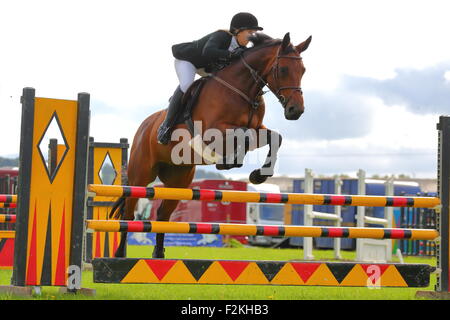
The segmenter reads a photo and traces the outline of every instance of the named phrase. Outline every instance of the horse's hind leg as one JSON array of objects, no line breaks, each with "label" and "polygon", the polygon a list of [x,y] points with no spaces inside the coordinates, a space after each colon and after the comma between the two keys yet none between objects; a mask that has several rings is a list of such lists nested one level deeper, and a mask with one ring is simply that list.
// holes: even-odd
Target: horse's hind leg
[{"label": "horse's hind leg", "polygon": [[[124,220],[133,220],[134,218],[134,209],[138,200],[139,199],[133,198],[127,198],[126,200],[125,209],[125,213],[123,219]],[[119,244],[117,248],[114,256],[118,258],[121,257],[126,257],[127,233],[128,234],[127,232],[121,232],[121,235]]]},{"label": "horse's hind leg", "polygon": [[[128,182],[130,186],[146,186],[150,183],[155,180],[156,176],[156,169],[153,167],[135,165],[130,157],[130,162],[128,168]],[[126,198],[124,214],[122,215],[123,220],[134,220],[134,211],[137,203],[139,199],[135,198]],[[115,253],[115,257],[126,257],[127,232],[121,232],[121,237],[119,245]]]},{"label": "horse's hind leg", "polygon": [[[157,211],[157,221],[169,221],[170,217],[170,214],[174,211],[177,206],[179,202],[178,200],[163,200]],[[156,233],[156,243],[152,255],[153,258],[164,258],[165,256],[164,251],[165,253],[164,244],[164,233]]]},{"label": "horse's hind leg", "polygon": [[[195,171],[195,166],[172,166],[166,165],[160,167],[158,174],[159,178],[163,182],[165,187],[172,187],[185,188],[189,186],[193,179]],[[169,221],[171,214],[176,208],[179,202],[178,200],[163,200],[157,211],[157,221]],[[164,239],[165,233],[158,233],[156,236],[156,243],[152,255],[153,258],[165,258]]]}]

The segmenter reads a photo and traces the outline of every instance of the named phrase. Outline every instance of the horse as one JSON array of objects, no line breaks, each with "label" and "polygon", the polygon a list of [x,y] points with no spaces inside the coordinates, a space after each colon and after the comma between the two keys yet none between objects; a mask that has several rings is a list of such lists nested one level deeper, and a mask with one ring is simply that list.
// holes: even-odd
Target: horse
[{"label": "horse", "polygon": [[[248,39],[254,44],[238,58],[225,67],[211,74],[204,82],[191,114],[192,122],[201,123],[203,130],[214,129],[225,135],[234,130],[258,130],[265,133],[254,138],[253,149],[269,144],[269,149],[265,163],[261,168],[253,171],[249,177],[250,182],[257,184],[264,182],[267,178],[273,175],[273,167],[282,138],[280,134],[265,127],[263,123],[265,108],[263,97],[263,88],[268,87],[275,94],[283,108],[285,119],[290,120],[297,120],[304,111],[304,102],[301,81],[305,71],[301,53],[307,49],[311,41],[311,36],[296,46],[291,44],[289,32],[282,39],[274,39],[263,33],[258,32]],[[173,160],[173,151],[178,142],[173,140],[168,145],[157,144],[157,130],[165,117],[166,110],[161,110],[151,115],[143,121],[134,136],[128,166],[128,186],[147,186],[158,177],[165,187],[187,188],[193,181],[196,165],[214,164],[203,159],[200,163],[178,163]],[[137,198],[122,197],[117,200],[110,213],[111,218],[123,220],[133,220]],[[216,169],[225,170],[242,166],[237,160],[237,148],[245,155],[251,149],[249,139],[245,139],[244,146],[238,145],[231,156],[234,161],[216,162]],[[157,210],[157,221],[168,221],[178,204],[179,200],[163,200]],[[152,258],[164,258],[165,254],[163,233],[157,233]],[[115,253],[115,257],[126,257],[127,232],[122,232],[120,243]],[[189,132],[191,138],[195,138],[187,123],[179,123],[175,127],[171,137],[179,129]],[[227,154],[223,155],[223,159],[230,159],[229,150]]]}]

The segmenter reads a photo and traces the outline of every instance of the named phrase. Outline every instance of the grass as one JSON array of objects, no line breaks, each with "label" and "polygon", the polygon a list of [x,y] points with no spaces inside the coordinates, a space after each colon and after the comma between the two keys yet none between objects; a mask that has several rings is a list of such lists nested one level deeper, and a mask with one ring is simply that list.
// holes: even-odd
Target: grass
[{"label": "grass", "polygon": [[[382,288],[378,289],[325,287],[289,286],[202,285],[183,285],[155,284],[135,285],[113,284],[97,284],[92,282],[92,271],[84,271],[82,287],[96,289],[96,297],[87,297],[79,295],[64,295],[58,293],[58,288],[44,287],[42,295],[31,298],[26,298],[0,294],[0,300],[30,299],[41,300],[70,300],[74,299],[101,300],[408,300],[415,299],[415,294],[418,288]],[[294,249],[240,248],[175,247],[167,247],[166,252],[166,258],[207,259],[265,260],[301,260],[303,254],[302,250]],[[145,246],[128,246],[128,257],[146,258],[150,257],[152,248]],[[435,258],[405,257],[405,263],[422,263],[435,265]],[[332,260],[333,250],[316,250],[314,253],[316,260]],[[0,286],[9,284],[12,271],[7,270],[0,270]],[[355,258],[355,252],[342,251],[343,259],[351,261]],[[420,288],[420,290],[433,290],[437,278],[432,274],[431,285],[427,288]]]}]

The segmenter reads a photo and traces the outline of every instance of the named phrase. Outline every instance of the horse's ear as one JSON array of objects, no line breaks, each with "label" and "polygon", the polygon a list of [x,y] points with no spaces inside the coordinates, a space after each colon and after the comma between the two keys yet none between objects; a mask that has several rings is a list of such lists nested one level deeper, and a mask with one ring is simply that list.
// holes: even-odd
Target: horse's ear
[{"label": "horse's ear", "polygon": [[290,32],[286,33],[282,41],[281,50],[283,51],[287,48],[290,43],[290,33],[288,33]]},{"label": "horse's ear", "polygon": [[306,50],[309,46],[312,39],[312,36],[311,36],[303,42],[296,46],[296,50],[300,53],[301,53]]}]

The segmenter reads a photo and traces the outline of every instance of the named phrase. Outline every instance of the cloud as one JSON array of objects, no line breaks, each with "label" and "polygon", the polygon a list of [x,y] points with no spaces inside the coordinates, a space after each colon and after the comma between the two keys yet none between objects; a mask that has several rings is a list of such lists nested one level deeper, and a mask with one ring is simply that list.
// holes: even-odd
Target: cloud
[{"label": "cloud", "polygon": [[404,69],[396,69],[396,75],[392,78],[383,80],[379,80],[366,77],[344,76],[342,79],[342,88],[348,91],[357,93],[373,95],[382,99],[385,104],[390,105],[400,104],[406,106],[409,111],[416,113],[427,113],[442,114],[449,113],[450,107],[450,83],[447,79],[447,75],[450,68],[450,62],[443,62],[431,67],[420,69],[402,68]]},{"label": "cloud", "polygon": [[[331,176],[337,174],[342,174],[355,175],[358,169],[364,169],[369,176],[375,174],[387,175],[396,174],[405,174],[412,177],[433,178],[436,176],[436,158],[435,154],[428,152],[419,153],[415,150],[405,149],[399,149],[397,153],[381,153],[375,150],[372,154],[368,153],[360,153],[349,147],[331,151],[322,149],[303,149],[304,151],[290,153],[285,151],[288,147],[292,149],[292,145],[285,145],[286,148],[280,152],[275,168],[275,176],[279,176],[300,177],[304,175],[304,168],[311,168],[317,175],[326,175]],[[259,158],[259,164],[253,163],[247,163],[241,168],[228,170],[219,172],[228,177],[235,177],[246,178],[255,169],[261,167],[264,157],[264,151]],[[202,169],[209,171],[217,172],[214,166],[201,166]],[[253,156],[248,154],[246,161]]]},{"label": "cloud", "polygon": [[[436,151],[431,149],[406,147],[401,146],[394,148],[389,145],[378,147],[372,142],[368,142],[363,138],[356,138],[345,142],[337,141],[332,142],[328,141],[309,141],[305,142],[289,140],[284,142],[279,152],[277,162],[275,166],[275,176],[283,175],[291,177],[299,177],[304,175],[304,168],[310,168],[317,174],[329,175],[340,174],[355,174],[360,168],[365,170],[368,175],[379,174],[385,175],[398,174],[406,174],[412,177],[421,177],[434,178],[437,170]],[[226,176],[245,178],[253,170],[260,167],[264,162],[268,149],[264,148],[257,151],[249,152],[245,159],[244,167],[220,172]],[[215,171],[214,166],[201,167],[209,171]]]},{"label": "cloud", "polygon": [[[106,102],[94,98],[91,102],[91,110],[93,115],[96,116],[114,115],[119,118],[127,120],[136,122],[136,130],[140,123],[145,119],[152,114],[167,107],[168,102],[163,102],[155,104],[144,104],[126,105],[120,106],[112,105]],[[94,123],[91,125],[94,126],[98,124]],[[120,123],[117,123],[113,125],[120,125]]]},{"label": "cloud", "polygon": [[275,98],[269,97],[266,98],[266,110],[265,123],[268,127],[278,131],[282,134],[284,138],[299,140],[335,140],[365,136],[370,133],[372,126],[371,116],[374,110],[370,101],[361,95],[344,90],[337,90],[332,92],[320,91],[304,91],[305,107],[305,112],[299,120],[293,121],[285,120],[282,108]]},{"label": "cloud", "polygon": [[[266,111],[265,122],[266,126],[280,132],[284,138],[299,141],[317,141],[326,140],[335,141],[345,139],[351,139],[370,136],[375,128],[386,122],[379,117],[380,107],[384,110],[383,116],[394,117],[401,121],[402,115],[410,117],[409,112],[415,115],[425,115],[448,114],[450,110],[450,61],[421,69],[401,68],[396,70],[396,75],[392,78],[381,80],[372,78],[346,75],[342,76],[340,83],[334,91],[314,90],[304,92],[305,104],[305,112],[298,121],[289,121],[284,118],[281,106],[271,94],[266,96]],[[404,106],[403,110],[397,110],[399,106]]]},{"label": "cloud", "polygon": [[[332,175],[338,173],[353,174],[360,168],[365,169],[368,174],[405,174],[418,177],[434,177],[436,173],[436,124],[438,117],[432,114],[421,115],[410,112],[405,106],[387,106],[379,98],[372,101],[361,98],[344,91],[344,93],[355,99],[355,104],[343,109],[345,112],[335,114],[332,122],[329,115],[320,119],[309,122],[302,116],[301,120],[289,122],[283,118],[281,108],[276,101],[270,101],[269,113],[266,117],[268,127],[276,129],[283,134],[284,139],[280,150],[276,167],[276,175],[285,175],[293,177],[302,176],[304,168],[311,168],[318,174]],[[256,155],[248,154],[249,160],[253,157],[253,161],[249,161],[240,169],[225,171],[225,175],[244,177],[254,169],[263,165],[267,149],[259,151]],[[333,97],[332,102],[336,98],[334,94],[318,93],[317,98],[324,102],[318,106],[324,106],[326,101],[325,96]],[[319,117],[326,108],[318,107],[315,111]],[[339,132],[331,138],[322,138],[334,132]],[[307,132],[300,137],[302,130],[311,130],[315,133]],[[297,128],[287,127],[295,123]],[[354,118],[350,117],[355,113],[358,114]],[[293,134],[296,130],[297,135]]]},{"label": "cloud", "polygon": [[312,168],[316,173],[331,175],[338,173],[344,173],[349,174],[356,171],[360,168],[364,169],[370,174],[397,174],[402,173],[414,176],[421,176],[434,177],[436,170],[436,150],[424,147],[420,148],[405,146],[377,145],[376,141],[372,141],[362,138],[357,138],[344,141],[302,142],[289,141],[280,150],[278,168],[277,174],[298,175],[302,168]]}]

